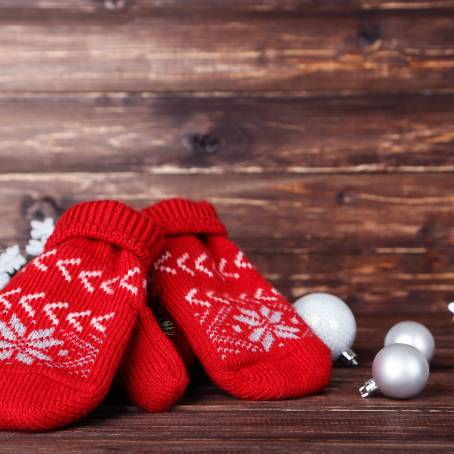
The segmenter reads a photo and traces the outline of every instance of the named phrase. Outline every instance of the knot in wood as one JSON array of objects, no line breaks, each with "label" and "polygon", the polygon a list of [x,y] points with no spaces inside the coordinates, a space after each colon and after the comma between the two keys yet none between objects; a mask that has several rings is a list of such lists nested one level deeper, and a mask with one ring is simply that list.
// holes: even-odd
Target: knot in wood
[{"label": "knot in wood", "polygon": [[28,220],[36,219],[39,220],[43,220],[49,217],[56,219],[59,217],[63,210],[61,208],[57,203],[53,197],[47,196],[36,198],[29,195],[25,195],[22,199],[20,208],[22,216],[23,216]]},{"label": "knot in wood", "polygon": [[336,200],[338,204],[343,205],[348,205],[353,203],[355,199],[355,196],[352,190],[344,190],[344,191],[340,191],[336,196]]},{"label": "knot in wood", "polygon": [[189,144],[193,153],[197,155],[210,155],[218,153],[220,149],[221,143],[219,138],[211,134],[191,134],[188,138]]},{"label": "knot in wood", "polygon": [[357,38],[359,46],[364,48],[372,46],[378,43],[381,39],[381,33],[379,27],[365,27],[358,32],[358,36]]}]

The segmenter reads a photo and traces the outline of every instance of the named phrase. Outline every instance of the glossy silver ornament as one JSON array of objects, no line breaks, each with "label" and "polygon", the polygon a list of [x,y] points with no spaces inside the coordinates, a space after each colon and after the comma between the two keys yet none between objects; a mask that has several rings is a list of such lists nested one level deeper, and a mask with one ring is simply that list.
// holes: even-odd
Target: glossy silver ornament
[{"label": "glossy silver ornament", "polygon": [[333,360],[351,366],[357,366],[358,364],[355,353],[351,349],[356,336],[356,323],[355,318],[351,310],[345,302],[336,296],[328,293],[312,293],[299,298],[294,304],[294,308],[310,327],[315,334],[328,346],[331,351]]},{"label": "glossy silver ornament", "polygon": [[426,385],[429,375],[429,365],[423,354],[418,350],[410,345],[402,344],[391,344],[378,352],[374,359],[372,367],[372,372],[373,378],[365,383],[359,390],[362,397],[367,397],[381,391],[385,396],[398,399],[407,399],[415,396],[421,392]]},{"label": "glossy silver ornament", "polygon": [[432,334],[425,326],[417,322],[411,321],[404,321],[399,323],[398,323],[391,328],[386,335],[384,345],[387,346],[391,344],[398,343],[410,345],[419,350],[430,363],[433,356],[435,346],[435,342]]}]

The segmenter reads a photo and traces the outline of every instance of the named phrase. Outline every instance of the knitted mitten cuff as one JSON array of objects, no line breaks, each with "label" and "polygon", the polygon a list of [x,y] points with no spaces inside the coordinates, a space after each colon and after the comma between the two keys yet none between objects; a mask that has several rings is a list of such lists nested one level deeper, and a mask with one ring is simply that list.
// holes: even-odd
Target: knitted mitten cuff
[{"label": "knitted mitten cuff", "polygon": [[214,207],[209,203],[205,201],[194,202],[189,200],[176,198],[163,201],[142,210],[153,220],[164,228],[167,235],[192,234],[202,234],[227,235],[226,229],[220,220]]},{"label": "knitted mitten cuff", "polygon": [[84,202],[76,205],[66,211],[58,221],[54,232],[48,240],[45,249],[51,249],[69,238],[78,237],[92,238],[108,242],[130,251],[138,258],[144,267],[148,266],[160,244],[163,233],[162,228],[155,223],[151,218],[142,214],[120,202],[107,200],[102,201]]}]

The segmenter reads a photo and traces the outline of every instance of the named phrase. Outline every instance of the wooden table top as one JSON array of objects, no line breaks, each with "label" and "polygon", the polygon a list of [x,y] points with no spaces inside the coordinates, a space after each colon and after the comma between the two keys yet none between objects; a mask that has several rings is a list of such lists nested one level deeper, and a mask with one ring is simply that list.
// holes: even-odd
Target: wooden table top
[{"label": "wooden table top", "polygon": [[0,452],[47,452],[51,453],[102,452],[164,452],[269,453],[378,452],[454,452],[454,326],[448,313],[409,317],[425,322],[436,338],[437,348],[432,364],[431,376],[426,389],[421,395],[411,400],[401,401],[378,397],[363,399],[356,388],[370,377],[370,366],[375,352],[379,349],[388,328],[403,317],[375,316],[358,318],[359,328],[356,347],[361,363],[359,369],[335,368],[331,384],[323,393],[295,400],[272,402],[251,402],[234,399],[214,387],[203,374],[198,374],[183,400],[170,411],[158,414],[145,413],[129,403],[117,386],[101,406],[85,419],[63,430],[37,434],[6,432],[0,433]]}]

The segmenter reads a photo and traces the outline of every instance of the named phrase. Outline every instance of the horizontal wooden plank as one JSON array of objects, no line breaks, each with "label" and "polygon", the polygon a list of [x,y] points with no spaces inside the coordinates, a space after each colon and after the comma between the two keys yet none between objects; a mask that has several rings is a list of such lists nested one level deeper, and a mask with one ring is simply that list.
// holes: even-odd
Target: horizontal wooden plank
[{"label": "horizontal wooden plank", "polygon": [[[345,300],[356,314],[373,314],[388,313],[401,314],[437,312],[445,312],[449,302],[454,301],[454,259],[452,253],[432,252],[427,253],[361,254],[349,254],[348,251],[327,253],[298,251],[283,253],[278,251],[279,242],[272,243],[276,251],[260,250],[249,250],[247,242],[240,240],[239,244],[260,272],[293,303],[299,297],[312,292],[326,292],[335,294]],[[14,244],[12,240],[2,245]]]},{"label": "horizontal wooden plank", "polygon": [[189,15],[179,17],[146,15],[132,9],[122,14],[93,14],[83,19],[79,14],[66,14],[63,19],[49,10],[47,14],[28,15],[21,12],[0,15],[0,63],[2,70],[0,77],[0,90],[35,90],[193,91],[264,91],[297,92],[301,95],[322,92],[406,92],[448,90],[454,89],[454,37],[453,33],[454,15],[443,12],[369,13],[350,15],[333,15],[328,18],[315,15],[253,16],[249,17],[239,13],[226,17],[222,15],[206,18]]},{"label": "horizontal wooden plank", "polygon": [[235,237],[258,247],[280,244],[280,248],[304,248],[308,250],[326,250],[371,251],[390,248],[415,248],[438,249],[452,245],[454,241],[454,197],[452,176],[447,174],[400,175],[396,174],[372,175],[331,175],[298,176],[274,174],[264,178],[260,175],[159,175],[135,172],[118,172],[112,174],[68,173],[0,174],[0,213],[0,239],[22,238],[29,218],[40,205],[50,209],[65,209],[75,202],[93,198],[108,198],[121,199],[138,207],[170,197],[181,196],[198,199],[205,198],[215,203],[222,217]]},{"label": "horizontal wooden plank", "polygon": [[265,13],[332,12],[341,12],[381,10],[415,10],[454,9],[454,0],[407,0],[403,1],[381,0],[345,0],[341,2],[334,0],[263,0],[259,2],[252,0],[114,0],[79,0],[75,2],[71,0],[21,0],[19,5],[15,0],[5,0],[0,3],[0,10],[8,11],[12,10],[17,11],[21,8],[25,14],[30,14],[36,11],[41,12],[50,10],[54,13],[70,11],[86,14],[98,13],[102,11],[115,11],[123,13],[129,11],[142,14],[191,14],[195,15],[238,12],[247,13]]},{"label": "horizontal wooden plank", "polygon": [[0,159],[2,172],[145,171],[156,173],[239,173],[286,172],[298,174],[313,173],[372,173],[393,171],[404,172],[452,172],[454,168],[454,136],[452,129],[454,118],[454,95],[301,99],[290,97],[195,96],[188,93],[175,96],[125,93],[55,94],[33,94],[11,95],[3,93],[0,97]]},{"label": "horizontal wooden plank", "polygon": [[375,314],[392,312],[398,314],[437,312],[445,311],[449,302],[454,300],[454,266],[450,254],[372,254],[365,256],[350,255],[346,252],[327,254],[320,253],[270,254],[266,252],[255,252],[244,249],[258,269],[293,303],[298,297],[313,292],[327,292],[335,294],[344,299],[356,314]]},{"label": "horizontal wooden plank", "polygon": [[359,312],[374,313],[378,312],[443,311],[454,298],[454,261],[452,254],[454,239],[454,206],[452,175],[425,175],[315,176],[298,177],[273,175],[266,179],[260,176],[204,175],[170,175],[166,176],[135,173],[95,174],[0,174],[0,245],[5,246],[19,240],[24,241],[28,235],[28,221],[35,215],[54,215],[78,201],[94,198],[109,198],[122,199],[138,207],[172,196],[184,196],[209,199],[215,203],[233,238],[254,259],[259,269],[291,300],[310,291],[328,291],[343,297]]},{"label": "horizontal wooden plank", "polygon": [[351,254],[347,252],[315,253],[303,253],[299,252],[283,254],[277,252],[269,253],[265,250],[260,252],[251,251],[250,255],[257,267],[292,302],[302,295],[313,292],[326,292],[335,294],[344,299],[357,314],[363,313],[374,314],[391,312],[397,314],[416,312],[446,312],[448,302],[454,301],[454,262],[452,250],[446,253],[440,252],[379,254]]},{"label": "horizontal wooden plank", "polygon": [[[152,441],[143,436],[130,440],[124,440],[114,434],[99,439],[90,433],[89,439],[78,439],[62,445],[46,442],[46,453],[60,453],[62,448],[67,449],[69,444],[72,453],[82,453],[89,452],[95,442],[105,450],[124,451],[139,453],[146,451],[153,451],[161,453],[213,453],[234,454],[257,453],[259,448],[259,453],[300,454],[303,448],[305,454],[333,453],[342,454],[360,453],[365,452],[376,454],[382,454],[397,453],[406,454],[410,451],[417,453],[448,453],[452,442],[428,440],[422,444],[420,440],[417,445],[410,441],[391,442],[387,440],[380,441],[376,440],[324,442],[293,440],[263,440],[255,438],[248,440],[232,440],[232,437],[226,429],[226,434],[214,444],[213,440],[199,440],[192,443],[185,439]],[[30,436],[25,437],[28,442],[22,443],[18,437],[4,444],[7,449],[0,448],[0,452],[11,454],[24,453],[26,449],[37,449],[36,443],[28,441]],[[153,424],[147,416],[143,424]],[[122,417],[121,422],[127,426],[128,416],[126,416],[126,422]]]},{"label": "horizontal wooden plank", "polygon": [[362,11],[426,10],[446,10],[451,11],[454,7],[454,2],[450,0],[407,0],[398,2],[390,0],[345,0],[341,2],[334,0],[319,0],[315,2],[311,0],[264,0],[260,2],[240,0],[182,0],[80,0],[76,2],[69,0],[48,0],[44,2],[40,0],[21,0],[20,4],[16,1],[7,0],[0,3],[0,10],[4,14],[12,13],[30,17],[31,15],[51,11],[53,15],[63,15],[67,13],[85,15],[107,13],[125,14],[132,12],[136,14],[175,15],[209,16],[215,14],[273,14],[342,13]]}]

